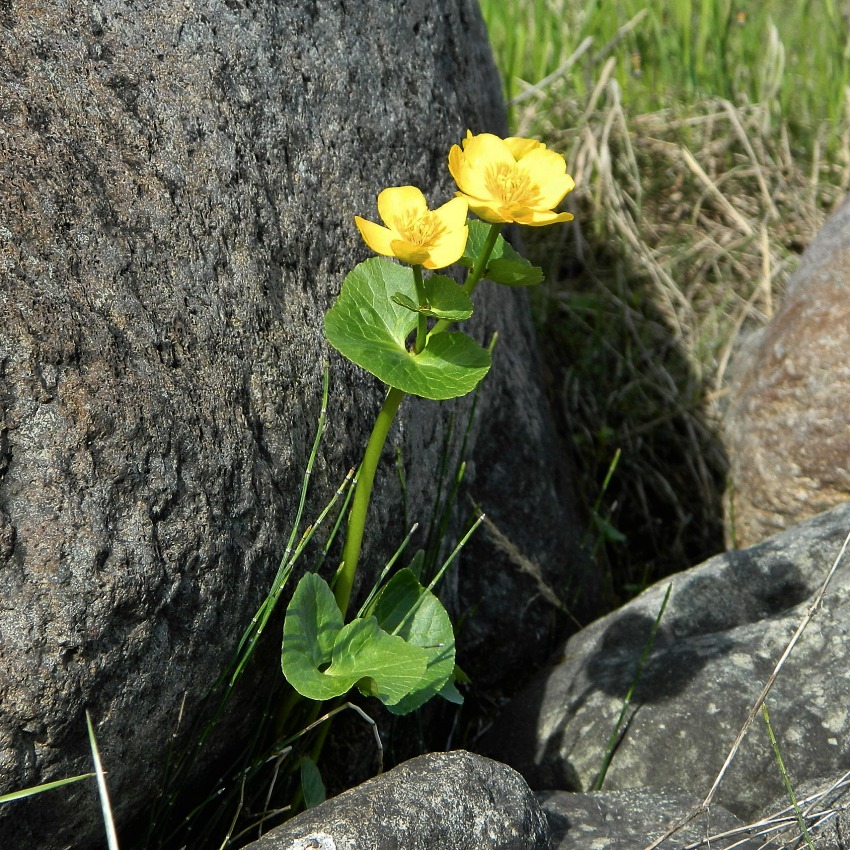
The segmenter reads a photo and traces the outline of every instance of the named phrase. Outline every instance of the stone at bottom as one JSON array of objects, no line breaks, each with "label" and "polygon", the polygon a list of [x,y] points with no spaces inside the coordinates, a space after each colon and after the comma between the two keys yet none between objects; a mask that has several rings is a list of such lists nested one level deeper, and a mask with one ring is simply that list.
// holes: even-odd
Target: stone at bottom
[{"label": "stone at bottom", "polygon": [[428,754],[408,761],[391,770],[299,815],[248,846],[248,850],[425,850],[549,850],[550,838],[547,822],[538,802],[521,776],[506,765],[463,751]]}]

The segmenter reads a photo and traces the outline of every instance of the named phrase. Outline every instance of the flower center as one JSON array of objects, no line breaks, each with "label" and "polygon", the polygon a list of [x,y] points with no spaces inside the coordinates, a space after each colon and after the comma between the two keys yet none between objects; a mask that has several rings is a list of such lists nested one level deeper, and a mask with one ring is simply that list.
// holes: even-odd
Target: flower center
[{"label": "flower center", "polygon": [[506,206],[533,206],[540,196],[540,187],[532,181],[529,175],[514,164],[501,162],[489,167],[485,174],[485,183],[486,187],[493,197],[498,198]]},{"label": "flower center", "polygon": [[444,228],[440,220],[433,212],[429,211],[423,215],[420,211],[413,209],[408,209],[394,220],[394,228],[404,240],[410,244],[419,247],[432,245],[443,232]]}]

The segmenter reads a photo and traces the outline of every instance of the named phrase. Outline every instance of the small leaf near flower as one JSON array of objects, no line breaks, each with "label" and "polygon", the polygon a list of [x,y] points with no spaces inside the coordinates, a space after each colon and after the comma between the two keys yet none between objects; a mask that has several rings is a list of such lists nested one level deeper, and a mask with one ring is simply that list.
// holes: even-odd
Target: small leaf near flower
[{"label": "small leaf near flower", "polygon": [[458,196],[466,198],[471,211],[480,218],[491,223],[510,222],[534,226],[541,226],[570,220],[574,217],[568,213],[555,213],[554,209],[575,185],[571,176],[566,173],[566,164],[562,155],[548,149],[545,144],[534,140],[513,137],[505,139],[486,133],[474,136],[469,131],[461,146],[452,146],[449,156],[449,169],[458,186]]},{"label": "small leaf near flower", "polygon": [[[538,267],[534,266],[520,254],[500,235],[497,240],[490,257],[484,276],[496,283],[512,286],[528,286],[540,283],[543,279],[543,271]],[[459,262],[464,266],[472,267],[484,249],[490,226],[484,222],[471,220],[469,224],[469,238],[463,255]]]},{"label": "small leaf near flower", "polygon": [[418,306],[415,301],[402,293],[395,293],[392,297],[393,301],[409,310],[435,318],[454,322],[466,320],[472,315],[473,307],[471,299],[458,284],[449,278],[441,275],[434,275],[424,280],[424,286],[427,304]]}]

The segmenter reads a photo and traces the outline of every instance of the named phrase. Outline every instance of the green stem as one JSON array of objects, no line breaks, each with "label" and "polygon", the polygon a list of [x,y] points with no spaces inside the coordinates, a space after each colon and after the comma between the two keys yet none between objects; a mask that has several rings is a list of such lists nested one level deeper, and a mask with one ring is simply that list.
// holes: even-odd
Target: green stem
[{"label": "green stem", "polygon": [[[500,234],[502,223],[491,223],[484,246],[471,271],[463,287],[464,292],[471,296],[483,277],[491,254]],[[448,329],[453,323],[442,318],[435,324],[430,333],[439,333]]]},{"label": "green stem", "polygon": [[388,432],[401,402],[407,393],[393,386],[389,391],[377,418],[366,448],[358,476],[349,517],[343,553],[343,563],[337,577],[334,593],[338,605],[344,616],[347,611],[358,563],[372,488],[377,467]]},{"label": "green stem", "polygon": [[[414,277],[418,306],[423,307],[427,307],[427,302],[422,274],[422,269],[421,265],[413,265],[412,269]],[[426,315],[422,313],[418,313],[418,321],[416,338],[414,352],[420,354],[425,347],[427,335],[427,319]]]}]

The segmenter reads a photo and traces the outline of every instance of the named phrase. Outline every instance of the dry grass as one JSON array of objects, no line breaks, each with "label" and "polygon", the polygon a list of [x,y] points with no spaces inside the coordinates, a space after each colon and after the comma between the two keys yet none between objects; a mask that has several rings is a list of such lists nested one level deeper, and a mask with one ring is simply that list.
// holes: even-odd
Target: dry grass
[{"label": "dry grass", "polygon": [[[662,576],[697,562],[723,548],[722,508],[726,463],[719,435],[731,360],[741,337],[770,320],[802,252],[850,184],[850,161],[823,160],[817,142],[810,154],[793,151],[786,131],[763,106],[737,107],[725,100],[708,99],[681,109],[631,116],[621,102],[612,59],[602,69],[598,84],[585,101],[551,98],[542,86],[516,108],[516,135],[534,134],[566,154],[578,188],[569,198],[577,220],[556,237],[542,230],[527,235],[529,254],[546,268],[548,283],[536,299],[552,400],[572,449],[579,489],[599,532],[595,545],[609,576],[606,609]],[[593,511],[617,448],[623,453],[599,510]],[[841,149],[846,152],[850,125],[845,120]]]}]

